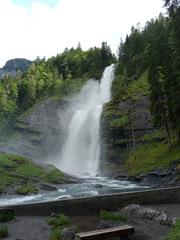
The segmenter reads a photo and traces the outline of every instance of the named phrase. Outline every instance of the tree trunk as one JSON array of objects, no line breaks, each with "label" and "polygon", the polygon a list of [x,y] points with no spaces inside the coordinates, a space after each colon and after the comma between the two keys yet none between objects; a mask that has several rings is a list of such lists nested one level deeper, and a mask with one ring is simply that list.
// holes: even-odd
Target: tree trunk
[{"label": "tree trunk", "polygon": [[135,139],[134,129],[132,125],[131,129],[132,133],[133,145],[133,150],[136,150]]},{"label": "tree trunk", "polygon": [[171,152],[173,147],[172,145],[170,133],[168,124],[166,123],[165,122],[165,127],[167,135],[168,142],[170,149]]}]

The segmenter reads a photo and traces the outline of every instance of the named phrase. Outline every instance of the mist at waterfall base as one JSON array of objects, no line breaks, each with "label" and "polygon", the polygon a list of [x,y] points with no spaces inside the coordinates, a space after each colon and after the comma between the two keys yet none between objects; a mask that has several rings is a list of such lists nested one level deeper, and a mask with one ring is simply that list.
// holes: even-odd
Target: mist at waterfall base
[{"label": "mist at waterfall base", "polygon": [[134,191],[146,188],[145,186],[141,186],[128,181],[121,181],[98,176],[98,171],[101,147],[100,134],[100,121],[103,105],[111,99],[111,87],[114,76],[114,64],[105,69],[101,82],[93,80],[88,81],[83,87],[78,96],[74,97],[67,109],[67,111],[64,115],[64,127],[67,128],[66,136],[62,150],[58,157],[55,157],[55,160],[51,162],[57,167],[67,173],[80,177],[81,181],[80,183],[72,184],[62,184],[57,191],[47,192],[29,196],[1,196],[0,201],[0,206],[28,203],[51,201],[63,199],[69,199],[73,198],[94,196],[102,194],[107,194],[121,192]]}]

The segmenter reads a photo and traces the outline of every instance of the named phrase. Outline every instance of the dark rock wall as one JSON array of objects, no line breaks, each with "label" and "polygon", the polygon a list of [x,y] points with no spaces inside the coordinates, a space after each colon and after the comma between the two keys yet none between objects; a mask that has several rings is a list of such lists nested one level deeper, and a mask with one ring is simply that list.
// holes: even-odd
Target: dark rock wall
[{"label": "dark rock wall", "polygon": [[101,137],[102,141],[101,168],[103,173],[112,175],[112,174],[116,175],[116,173],[126,175],[126,172],[124,168],[124,163],[127,158],[129,152],[133,150],[133,136],[134,138],[134,143],[136,148],[143,140],[143,137],[147,134],[151,133],[154,129],[153,128],[151,116],[149,109],[150,103],[148,96],[144,96],[134,101],[129,100],[123,101],[118,103],[118,106],[116,106],[117,111],[121,114],[128,115],[131,119],[131,123],[126,124],[125,126],[118,127],[111,127],[111,123],[115,117],[106,118],[106,107],[104,109],[101,120]]},{"label": "dark rock wall", "polygon": [[[20,116],[17,120],[13,133],[7,140],[0,140],[0,150],[18,154],[26,156],[38,161],[48,162],[50,160],[51,164],[60,153],[66,137],[71,114],[71,110],[69,107],[70,100],[63,100],[55,98],[51,98],[36,104],[31,108]],[[131,124],[128,124],[123,127],[111,127],[111,123],[115,116],[108,118],[105,117],[105,107],[101,117],[101,159],[99,169],[101,174],[110,175],[110,176],[118,174],[123,176],[127,174],[124,168],[124,163],[127,158],[128,154],[133,148],[133,134],[136,146],[142,142],[145,135],[153,131],[151,116],[149,110],[149,101],[148,97],[144,96],[132,102],[129,100],[118,102],[117,111],[121,114],[131,115]]]},{"label": "dark rock wall", "polygon": [[67,111],[66,110],[67,105],[67,101],[53,98],[41,102],[36,104],[26,112],[21,115],[17,120],[13,133],[5,142],[1,140],[0,145],[0,149],[6,151],[10,152],[15,153],[29,157],[35,160],[41,160],[43,161],[53,157],[59,154],[61,150],[62,144],[64,142],[65,134],[69,120]]}]

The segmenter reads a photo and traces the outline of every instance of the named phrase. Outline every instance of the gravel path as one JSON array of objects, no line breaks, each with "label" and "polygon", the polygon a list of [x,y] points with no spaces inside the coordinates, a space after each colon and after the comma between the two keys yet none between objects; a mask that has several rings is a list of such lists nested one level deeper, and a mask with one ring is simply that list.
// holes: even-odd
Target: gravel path
[{"label": "gravel path", "polygon": [[49,236],[50,227],[46,224],[45,218],[40,216],[34,217],[27,217],[23,216],[25,217],[16,217],[16,219],[12,221],[8,224],[9,233],[9,237],[4,239],[13,240],[48,240]]},{"label": "gravel path", "polygon": [[[27,216],[17,216],[16,219],[7,224],[9,229],[9,237],[4,239],[7,240],[48,240],[49,236],[50,227],[46,223],[46,218],[41,216],[25,217]],[[136,238],[132,239],[141,240],[164,240],[166,236],[170,229],[168,226],[163,226],[151,220],[146,220],[132,219],[128,222],[135,227],[136,234]],[[97,226],[100,220],[98,216],[73,216],[69,217],[72,224],[78,226],[80,231],[87,231],[96,229]],[[150,205],[146,206],[146,207],[158,210],[166,210],[169,215],[173,217],[180,217],[180,204],[167,204],[163,205]]]}]

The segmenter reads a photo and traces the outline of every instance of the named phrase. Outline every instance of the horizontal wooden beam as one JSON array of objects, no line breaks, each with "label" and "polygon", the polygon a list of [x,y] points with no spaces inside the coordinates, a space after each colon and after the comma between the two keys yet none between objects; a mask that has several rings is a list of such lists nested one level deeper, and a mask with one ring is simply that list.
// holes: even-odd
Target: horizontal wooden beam
[{"label": "horizontal wooden beam", "polygon": [[130,235],[134,233],[134,227],[129,225],[124,225],[122,226],[117,227],[102,229],[88,232],[78,233],[77,236],[82,240],[91,240],[106,239],[114,237],[124,237]]}]

